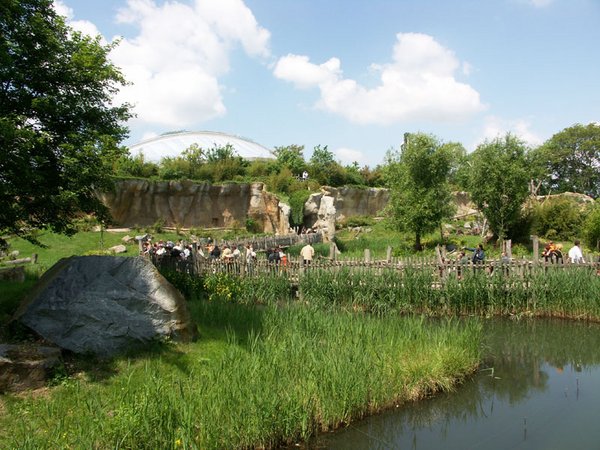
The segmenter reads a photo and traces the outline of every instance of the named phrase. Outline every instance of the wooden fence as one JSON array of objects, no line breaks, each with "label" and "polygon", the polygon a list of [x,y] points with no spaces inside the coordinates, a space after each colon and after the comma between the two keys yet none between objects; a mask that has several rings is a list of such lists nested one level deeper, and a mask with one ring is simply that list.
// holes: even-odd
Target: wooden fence
[{"label": "wooden fence", "polygon": [[457,261],[440,261],[434,257],[392,258],[388,260],[338,259],[318,258],[306,265],[300,257],[289,257],[277,264],[267,261],[263,256],[248,263],[243,256],[239,259],[226,260],[196,257],[185,260],[171,257],[152,256],[153,263],[162,270],[169,270],[187,273],[196,276],[219,273],[227,273],[243,276],[281,276],[289,279],[291,283],[296,283],[302,273],[308,270],[317,270],[338,271],[342,270],[361,271],[368,271],[374,274],[380,274],[388,270],[406,271],[413,270],[429,271],[435,279],[441,282],[450,277],[461,278],[469,271],[486,273],[491,276],[509,276],[524,278],[537,271],[564,270],[570,269],[595,271],[600,274],[600,262],[590,262],[582,264],[554,263],[524,259],[502,260],[488,260],[480,264]]}]

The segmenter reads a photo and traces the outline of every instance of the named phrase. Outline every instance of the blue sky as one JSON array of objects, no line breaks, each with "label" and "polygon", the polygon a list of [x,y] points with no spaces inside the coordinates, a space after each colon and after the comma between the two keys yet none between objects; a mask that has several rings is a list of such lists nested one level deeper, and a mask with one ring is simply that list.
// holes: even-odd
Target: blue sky
[{"label": "blue sky", "polygon": [[73,27],[91,34],[100,33],[107,42],[122,39],[110,56],[133,85],[124,88],[117,99],[134,103],[137,117],[130,122],[129,144],[169,131],[185,129],[218,131],[246,137],[269,148],[293,144],[304,145],[307,160],[316,145],[326,145],[344,165],[353,161],[373,167],[382,162],[387,149],[400,147],[404,132],[423,132],[435,135],[443,142],[460,142],[470,151],[485,140],[511,131],[532,146],[539,145],[559,131],[577,123],[600,122],[600,0],[173,0],[166,2],[155,0],[54,0],[57,11],[66,16]]}]

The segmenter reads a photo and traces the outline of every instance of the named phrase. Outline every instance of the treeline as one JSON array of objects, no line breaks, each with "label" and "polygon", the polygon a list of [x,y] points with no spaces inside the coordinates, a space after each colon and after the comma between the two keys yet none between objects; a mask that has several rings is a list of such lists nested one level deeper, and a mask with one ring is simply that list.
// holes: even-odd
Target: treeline
[{"label": "treeline", "polygon": [[163,158],[159,163],[146,161],[143,155],[125,155],[116,160],[113,173],[117,175],[170,180],[188,179],[216,183],[229,181],[242,182],[264,181],[270,191],[280,194],[292,207],[291,224],[303,224],[302,207],[309,195],[323,185],[337,187],[347,185],[390,188],[392,192],[390,206],[386,212],[391,225],[402,231],[409,231],[415,234],[415,248],[420,249],[420,237],[437,229],[454,214],[451,191],[466,191],[483,215],[495,238],[527,241],[532,232],[548,239],[567,240],[583,236],[590,248],[595,248],[600,240],[600,212],[597,204],[582,204],[575,198],[548,199],[542,203],[535,201],[536,196],[569,192],[584,194],[597,199],[600,195],[600,124],[581,125],[577,124],[556,134],[539,147],[531,148],[517,137],[509,133],[490,141],[485,141],[469,154],[461,143],[444,143],[434,136],[421,133],[406,133],[401,149],[388,151],[384,162],[373,169],[358,164],[342,165],[327,146],[316,146],[309,160],[304,158],[304,146],[292,145],[274,148],[274,159],[249,161],[238,155],[231,145],[206,149],[193,144],[179,156]]},{"label": "treeline", "polygon": [[[273,152],[275,159],[260,159],[250,161],[236,154],[235,149],[229,144],[222,147],[217,146],[207,149],[202,148],[193,143],[189,148],[185,149],[180,156],[164,157],[157,163],[145,160],[144,154],[124,155],[115,162],[115,175],[120,176],[128,176],[166,180],[175,180],[188,179],[215,183],[233,181],[237,182],[264,181],[274,192],[289,193],[294,191],[294,180],[308,181],[317,186],[323,185],[336,186],[350,185],[365,186],[382,186],[383,182],[381,168],[371,169],[367,166],[360,167],[358,163],[344,166],[334,158],[334,154],[325,146],[314,147],[312,157],[307,161],[304,156],[304,147],[295,145],[276,147]],[[305,171],[309,178],[303,180],[302,176]]]},{"label": "treeline", "polygon": [[391,189],[391,198],[388,213],[391,222],[398,230],[414,232],[416,249],[421,249],[421,237],[436,230],[456,212],[450,199],[452,190],[467,191],[483,217],[494,238],[528,242],[530,234],[537,234],[547,239],[568,240],[578,237],[584,237],[589,248],[597,248],[600,243],[600,206],[598,201],[586,203],[575,197],[566,197],[538,200],[538,196],[568,192],[584,194],[596,199],[600,196],[600,124],[575,125],[556,134],[541,146],[531,149],[519,138],[509,133],[502,137],[483,142],[469,155],[461,144],[440,142],[435,136],[419,133],[406,133],[401,150],[388,152],[383,170],[385,185]]}]

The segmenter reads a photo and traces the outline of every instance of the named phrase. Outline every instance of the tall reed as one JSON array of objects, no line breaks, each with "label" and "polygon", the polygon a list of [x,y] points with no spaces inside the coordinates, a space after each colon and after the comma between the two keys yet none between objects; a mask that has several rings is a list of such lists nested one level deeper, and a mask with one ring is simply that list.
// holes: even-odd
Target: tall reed
[{"label": "tall reed", "polygon": [[169,346],[161,352],[119,362],[120,374],[93,384],[79,377],[56,389],[49,398],[7,398],[4,415],[0,417],[0,440],[6,448],[204,448],[271,448],[284,443],[292,443],[392,404],[415,399],[439,389],[451,389],[454,383],[477,366],[480,325],[474,321],[463,323],[453,320],[431,322],[418,318],[400,318],[394,315],[380,318],[341,311],[327,313],[307,307],[248,307],[220,301],[196,301],[191,305],[205,339],[195,344]]}]

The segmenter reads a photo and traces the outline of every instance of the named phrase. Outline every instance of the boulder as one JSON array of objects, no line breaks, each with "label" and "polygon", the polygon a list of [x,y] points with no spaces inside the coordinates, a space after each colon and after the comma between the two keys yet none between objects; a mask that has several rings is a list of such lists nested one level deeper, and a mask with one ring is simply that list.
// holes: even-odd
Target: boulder
[{"label": "boulder", "polygon": [[102,356],[110,356],[132,348],[138,348],[156,339],[170,338],[181,341],[189,341],[196,337],[196,328],[191,322],[185,299],[158,271],[148,259],[142,257],[128,258],[109,256],[82,256],[62,259],[44,274],[17,312],[13,320],[18,320],[48,341],[62,348],[78,353],[90,353]]},{"label": "boulder", "polygon": [[55,367],[61,364],[61,353],[59,348],[25,345],[18,345],[0,344],[0,393],[7,392],[16,392],[28,389],[36,389],[44,386],[47,378]]},{"label": "boulder", "polygon": [[127,247],[124,245],[120,244],[109,248],[109,250],[111,253],[118,254],[127,252]]},{"label": "boulder", "polygon": [[126,245],[130,245],[136,242],[134,238],[128,235],[126,235],[120,240]]}]

